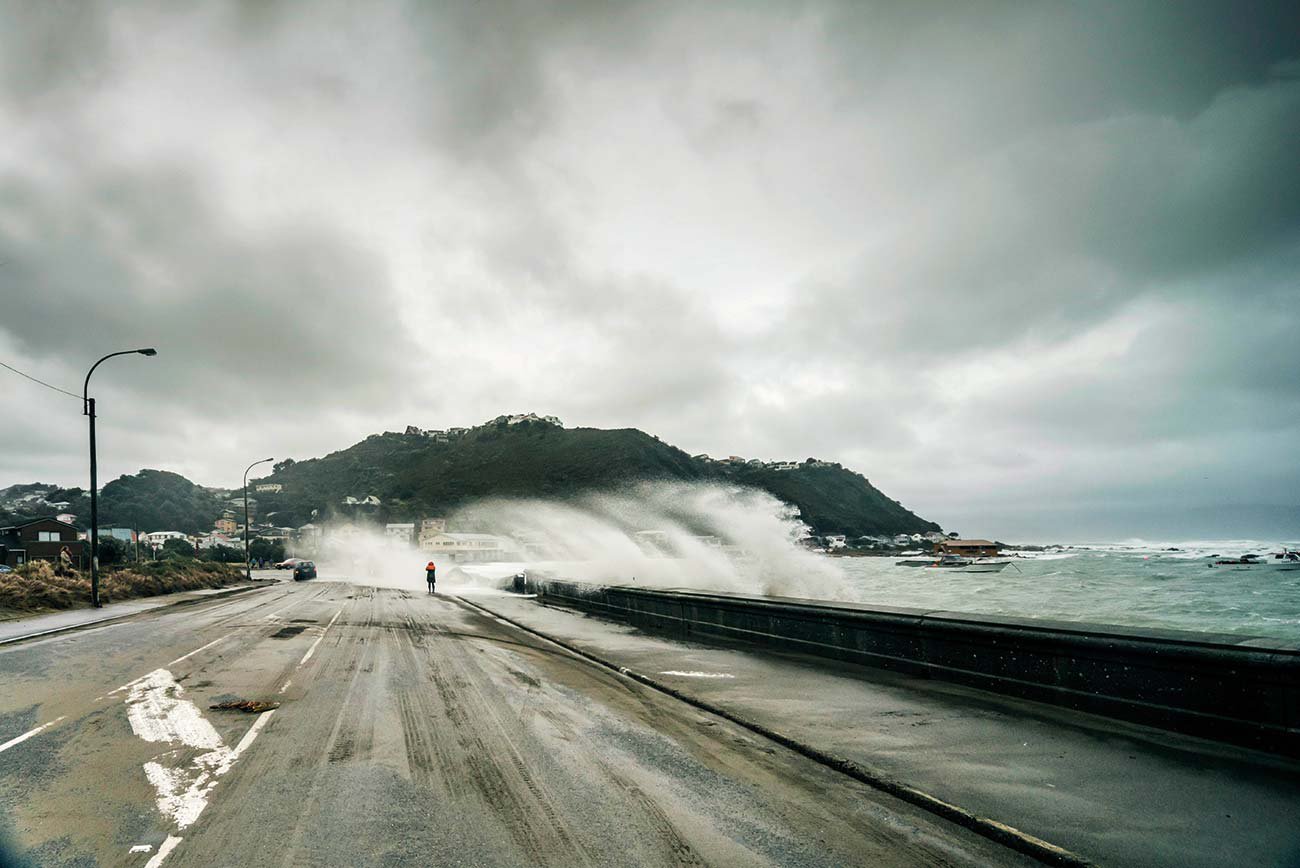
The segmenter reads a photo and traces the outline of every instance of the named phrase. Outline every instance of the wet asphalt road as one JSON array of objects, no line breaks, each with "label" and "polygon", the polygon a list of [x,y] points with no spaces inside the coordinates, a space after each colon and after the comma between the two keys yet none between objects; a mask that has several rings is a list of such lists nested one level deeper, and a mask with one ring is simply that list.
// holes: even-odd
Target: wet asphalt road
[{"label": "wet asphalt road", "polygon": [[[331,582],[284,583],[226,599],[166,609],[115,624],[0,648],[0,745],[49,723],[32,737],[0,751],[0,829],[9,849],[0,860],[40,866],[127,865],[612,865],[1024,865],[1025,858],[841,776],[719,719],[638,685],[445,597]],[[269,714],[216,710],[209,706],[234,699],[280,702]]]}]

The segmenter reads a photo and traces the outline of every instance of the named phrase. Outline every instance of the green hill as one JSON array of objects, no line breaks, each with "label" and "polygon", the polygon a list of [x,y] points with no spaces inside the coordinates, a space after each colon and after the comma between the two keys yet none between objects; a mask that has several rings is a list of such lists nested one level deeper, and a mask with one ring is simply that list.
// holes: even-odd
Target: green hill
[{"label": "green hill", "polygon": [[[373,435],[349,448],[318,459],[276,464],[272,475],[257,482],[281,484],[280,493],[259,493],[260,512],[273,523],[290,525],[334,517],[363,517],[377,521],[397,521],[442,514],[483,496],[560,497],[617,486],[621,482],[661,479],[683,481],[730,481],[761,488],[798,507],[805,520],[819,533],[874,534],[939,530],[937,525],[920,518],[874,488],[864,477],[836,465],[806,464],[783,472],[756,465],[735,465],[696,458],[637,429],[566,428],[540,421],[508,422],[503,418],[447,439],[417,433]],[[346,504],[347,497],[362,501],[374,496],[379,505]]]},{"label": "green hill", "polygon": [[[175,530],[190,533],[210,530],[221,511],[221,504],[215,494],[172,472],[145,469],[132,476],[123,476],[104,485],[99,494],[99,527],[127,527],[142,531]],[[80,488],[65,489],[52,485],[33,483],[0,489],[0,526],[15,524],[64,512],[74,514],[79,527],[88,527],[90,520],[89,495]]]},{"label": "green hill", "polygon": [[[272,475],[254,482],[281,484],[281,492],[254,492],[259,517],[278,526],[298,526],[312,520],[343,518],[387,522],[445,514],[478,498],[497,496],[561,498],[642,480],[727,481],[763,489],[798,508],[803,518],[818,534],[841,533],[852,536],[939,530],[878,490],[865,477],[837,465],[809,460],[790,469],[698,459],[637,429],[566,428],[540,420],[511,423],[505,417],[453,436],[414,432],[376,434],[346,449],[316,459],[278,462]],[[100,494],[100,526],[131,527],[142,531],[175,530],[192,533],[210,530],[224,505],[216,493],[170,471],[144,470],[106,483]],[[74,513],[83,527],[89,522],[89,497],[80,489],[62,489],[53,485],[27,484],[0,490],[0,525],[65,511]],[[362,502],[372,496],[378,504],[346,503],[348,497]]]}]

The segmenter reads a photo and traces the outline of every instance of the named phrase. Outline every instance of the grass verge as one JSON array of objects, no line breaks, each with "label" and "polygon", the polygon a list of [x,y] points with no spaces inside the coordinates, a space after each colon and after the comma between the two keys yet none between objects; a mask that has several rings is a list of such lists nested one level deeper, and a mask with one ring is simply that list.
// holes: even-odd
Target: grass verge
[{"label": "grass verge", "polygon": [[[164,560],[107,567],[100,572],[100,597],[105,604],[130,599],[199,589],[216,588],[238,583],[243,576],[242,565],[217,563],[186,558],[169,558]],[[61,610],[88,606],[90,597],[90,577],[88,572],[59,568],[46,561],[32,561],[9,573],[0,574],[0,609],[22,614],[50,610]]]}]

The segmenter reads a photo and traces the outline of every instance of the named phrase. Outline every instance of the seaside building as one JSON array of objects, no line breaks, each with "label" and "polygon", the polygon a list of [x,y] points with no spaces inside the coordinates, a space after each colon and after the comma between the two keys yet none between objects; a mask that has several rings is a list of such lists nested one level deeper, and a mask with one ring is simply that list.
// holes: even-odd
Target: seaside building
[{"label": "seaside building", "polygon": [[501,560],[506,552],[502,539],[494,535],[474,533],[443,533],[435,534],[421,540],[420,548],[436,558],[440,557],[453,562],[476,562]]},{"label": "seaside building", "polygon": [[982,539],[949,539],[940,543],[936,547],[939,552],[969,557],[994,557],[1000,553],[1001,547],[998,543]]},{"label": "seaside building", "polygon": [[411,545],[415,540],[416,532],[414,523],[388,523],[385,527],[385,536],[389,541],[403,545]]}]

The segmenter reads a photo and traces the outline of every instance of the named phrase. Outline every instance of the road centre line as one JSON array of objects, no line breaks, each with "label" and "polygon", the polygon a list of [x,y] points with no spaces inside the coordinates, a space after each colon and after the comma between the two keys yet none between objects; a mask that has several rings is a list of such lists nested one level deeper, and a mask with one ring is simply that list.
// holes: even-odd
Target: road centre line
[{"label": "road centre line", "polygon": [[342,606],[331,619],[320,635],[308,650],[298,665],[299,668],[308,662],[313,655],[317,647],[324,638],[329,629],[335,622],[343,610]]},{"label": "road centre line", "polygon": [[38,734],[42,731],[66,718],[66,714],[39,726],[0,745],[0,752],[5,751],[17,745]]},{"label": "road centre line", "polygon": [[232,761],[236,759],[251,746],[261,730],[269,721],[275,710],[270,710],[260,714],[257,719],[240,741],[235,748],[231,759]]},{"label": "road centre line", "polygon": [[230,634],[226,634],[200,647],[169,662],[166,666],[171,666],[184,660],[223,641],[228,638]]}]

